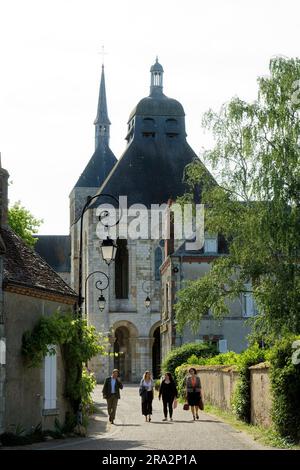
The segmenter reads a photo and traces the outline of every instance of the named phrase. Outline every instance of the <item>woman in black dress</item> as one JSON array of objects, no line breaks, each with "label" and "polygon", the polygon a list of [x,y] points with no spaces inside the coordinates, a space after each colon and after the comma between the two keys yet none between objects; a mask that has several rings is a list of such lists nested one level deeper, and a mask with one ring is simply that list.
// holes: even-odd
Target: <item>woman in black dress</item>
[{"label": "woman in black dress", "polygon": [[198,413],[201,396],[201,383],[200,378],[197,374],[196,368],[189,368],[189,374],[186,378],[185,382],[186,388],[186,398],[187,402],[191,408],[191,411],[193,416],[193,420],[200,418]]},{"label": "woman in black dress", "polygon": [[172,376],[168,371],[165,375],[165,376],[160,385],[159,394],[159,401],[162,397],[163,405],[164,418],[163,421],[167,421],[167,416],[168,412],[168,408],[169,410],[170,421],[173,421],[172,417],[173,413],[173,405],[174,399],[178,397],[176,385]]}]

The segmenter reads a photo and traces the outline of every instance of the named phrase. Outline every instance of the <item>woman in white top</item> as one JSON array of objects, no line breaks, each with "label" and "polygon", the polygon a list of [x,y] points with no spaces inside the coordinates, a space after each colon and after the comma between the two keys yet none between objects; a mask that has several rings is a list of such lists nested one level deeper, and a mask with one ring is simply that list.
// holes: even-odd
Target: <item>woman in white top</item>
[{"label": "woman in white top", "polygon": [[142,413],[145,417],[145,421],[151,421],[152,409],[153,394],[154,382],[149,371],[145,371],[145,372],[142,379],[140,383],[139,391],[140,397],[141,395],[142,407]]}]

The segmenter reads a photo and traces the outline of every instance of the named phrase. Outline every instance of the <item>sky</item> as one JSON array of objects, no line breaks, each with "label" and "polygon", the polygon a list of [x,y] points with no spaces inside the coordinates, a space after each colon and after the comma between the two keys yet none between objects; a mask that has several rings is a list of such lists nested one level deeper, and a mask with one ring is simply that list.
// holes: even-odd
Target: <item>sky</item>
[{"label": "sky", "polygon": [[149,94],[150,76],[149,70],[157,54],[164,69],[164,94],[180,101],[185,109],[188,141],[197,154],[213,144],[211,136],[201,128],[202,114],[210,108],[217,110],[234,95],[250,101],[256,98],[258,76],[267,75],[270,58],[276,55],[299,57],[300,0],[151,0],[0,0],[0,150],[2,157],[2,165],[10,174],[9,198],[11,204],[18,200],[37,217],[44,219],[39,234],[67,234],[69,230],[69,194],[94,151],[94,121],[96,114],[102,59],[101,49],[103,44],[109,118],[112,124],[110,146],[118,159],[125,148],[125,138],[129,114],[140,99]]}]

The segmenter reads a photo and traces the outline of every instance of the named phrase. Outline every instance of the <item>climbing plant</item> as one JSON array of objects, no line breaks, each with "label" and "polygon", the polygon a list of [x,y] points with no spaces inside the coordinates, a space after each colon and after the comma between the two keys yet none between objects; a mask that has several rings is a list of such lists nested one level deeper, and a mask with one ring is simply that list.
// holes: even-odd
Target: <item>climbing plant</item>
[{"label": "climbing plant", "polygon": [[99,354],[106,355],[106,350],[107,338],[96,332],[95,328],[87,325],[86,321],[79,318],[75,318],[71,313],[63,314],[57,310],[53,315],[41,317],[35,326],[32,331],[27,331],[23,334],[22,347],[22,353],[28,367],[39,367],[47,354],[55,354],[54,345],[61,346],[62,356],[65,363],[66,375],[66,395],[69,399],[75,411],[80,400],[84,406],[91,402],[91,394],[96,383],[94,376],[87,369],[82,367],[83,364],[88,362],[94,356]]}]

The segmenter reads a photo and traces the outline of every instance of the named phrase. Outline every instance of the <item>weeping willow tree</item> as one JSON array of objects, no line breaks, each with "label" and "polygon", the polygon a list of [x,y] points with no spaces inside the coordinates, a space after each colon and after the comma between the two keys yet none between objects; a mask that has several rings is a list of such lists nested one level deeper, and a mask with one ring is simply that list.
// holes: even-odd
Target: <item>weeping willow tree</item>
[{"label": "weeping willow tree", "polygon": [[206,229],[211,232],[224,234],[228,243],[228,255],[217,259],[205,276],[195,281],[188,282],[178,294],[178,300],[175,308],[179,331],[188,323],[196,330],[202,317],[209,308],[215,317],[224,317],[228,312],[228,300],[233,299],[245,292],[245,284],[250,287],[259,312],[253,319],[253,338],[271,340],[288,332],[300,332],[300,171],[300,60],[277,57],[270,61],[268,77],[258,78],[258,95],[254,102],[248,103],[236,97],[222,106],[219,112],[209,111],[204,115],[203,126],[213,133],[214,147],[203,152],[202,159],[211,170],[218,184],[212,184],[205,174],[202,165],[194,163],[186,167],[186,179],[192,192],[196,185],[202,185],[202,202],[206,204],[205,217]]}]

